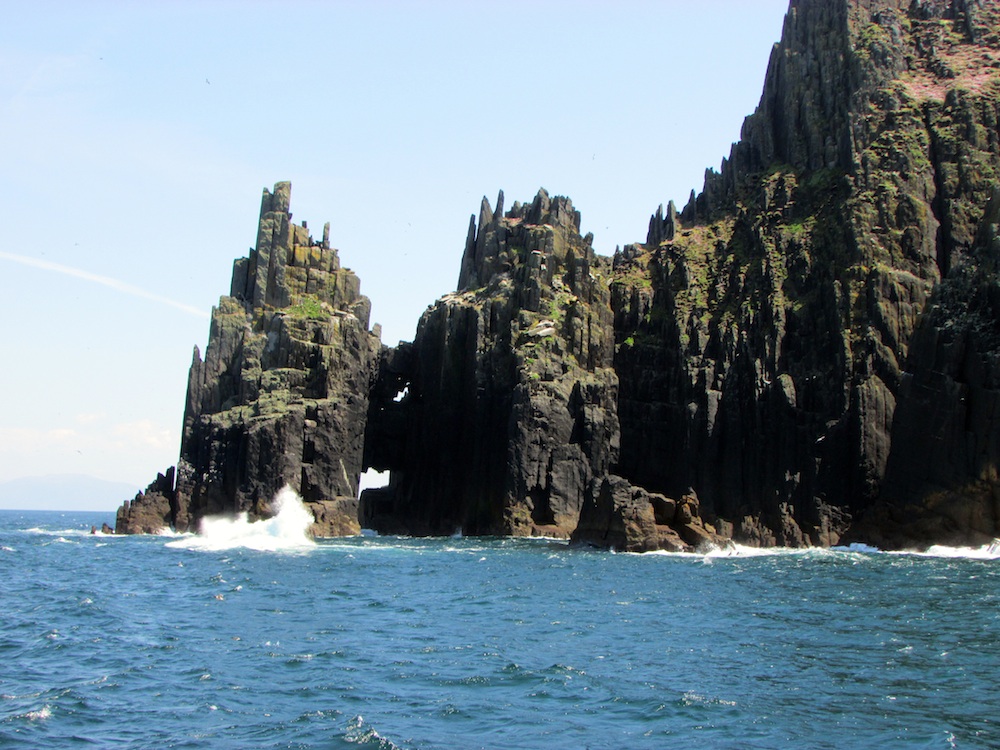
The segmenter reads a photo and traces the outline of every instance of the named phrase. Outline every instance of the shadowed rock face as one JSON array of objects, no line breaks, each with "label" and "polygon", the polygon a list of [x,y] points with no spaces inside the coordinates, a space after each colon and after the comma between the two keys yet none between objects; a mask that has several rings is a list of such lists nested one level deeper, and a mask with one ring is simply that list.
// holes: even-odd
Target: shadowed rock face
[{"label": "shadowed rock face", "polygon": [[969,0],[793,0],[770,63],[761,100],[727,159],[679,213],[671,201],[651,217],[646,242],[627,245],[610,259],[597,257],[570,200],[541,192],[528,204],[484,201],[470,223],[456,291],[426,309],[413,342],[380,348],[357,277],[340,267],[336,252],[291,222],[287,182],[264,194],[256,249],[234,266],[232,291],[214,312],[208,350],[192,364],[177,479],[165,478],[122,508],[119,530],[145,530],[160,521],[186,529],[208,513],[243,511],[265,516],[273,492],[288,483],[313,504],[321,533],[346,533],[361,469],[390,470],[390,486],[364,492],[357,510],[362,524],[386,533],[556,535],[623,549],[691,549],[729,539],[757,545],[828,545],[852,538],[881,544],[974,543],[1000,535],[996,412],[998,331],[997,248],[998,202],[984,212],[1000,169],[1000,11],[995,3]]},{"label": "shadowed rock face", "polygon": [[175,469],[171,468],[164,474],[159,474],[156,480],[149,485],[144,492],[138,493],[133,500],[124,502],[117,512],[115,532],[122,534],[157,534],[173,526],[172,502],[174,497]]},{"label": "shadowed rock face", "polygon": [[[340,266],[337,251],[329,246],[329,225],[321,241],[313,240],[306,226],[293,225],[289,211],[290,183],[278,183],[272,192],[264,190],[256,249],[235,263],[231,291],[213,311],[208,346],[203,360],[196,347],[189,377],[180,458],[172,488],[162,482],[131,502],[126,517],[119,516],[118,532],[149,530],[130,521],[144,507],[156,507],[158,516],[178,530],[194,529],[204,515],[246,512],[251,518],[271,516],[270,503],[280,488],[289,484],[313,509],[318,534],[358,532],[356,504],[369,391],[376,374],[380,344],[378,331],[368,331],[370,303],[361,293],[358,276]],[[164,517],[164,498],[170,507]]]},{"label": "shadowed rock face", "polygon": [[755,544],[833,544],[862,511],[878,501],[896,441],[895,412],[907,372],[912,337],[936,283],[966,262],[998,165],[998,13],[994,4],[953,2],[802,2],[792,2],[781,43],[773,52],[761,102],[719,174],[708,172],[703,193],[692,199],[678,217],[655,215],[646,244],[629,246],[616,255],[612,296],[615,313],[622,449],[617,473],[649,489],[675,496],[696,487],[706,517],[732,520],[736,539]]},{"label": "shadowed rock face", "polygon": [[892,430],[892,445],[880,501],[864,515],[851,536],[889,547],[922,546],[934,543],[982,545],[997,537],[1000,526],[1000,484],[997,477],[1000,464],[1000,277],[996,274],[1000,263],[1000,193],[993,194],[967,262],[952,271],[933,292],[911,340]]},{"label": "shadowed rock face", "polygon": [[[390,488],[362,495],[362,522],[383,532],[497,534],[550,534],[566,536],[574,529],[590,480],[606,473],[617,456],[616,378],[612,368],[613,346],[606,268],[596,260],[589,237],[579,236],[580,217],[568,199],[539,192],[531,204],[515,204],[505,216],[501,192],[495,211],[484,198],[477,227],[473,216],[463,259],[458,292],[441,299],[423,314],[412,346],[383,358],[383,372],[392,385],[372,396],[366,466],[393,471]],[[405,386],[407,396],[397,403],[391,397]],[[392,434],[389,451],[384,446],[386,436]]]},{"label": "shadowed rock face", "polygon": [[727,527],[722,535],[701,519],[699,502],[696,495],[689,493],[676,500],[646,490],[631,484],[622,477],[608,475],[593,483],[581,511],[578,525],[572,535],[573,541],[629,552],[643,552],[661,550],[676,552],[689,551],[702,551],[727,546],[731,528]]}]

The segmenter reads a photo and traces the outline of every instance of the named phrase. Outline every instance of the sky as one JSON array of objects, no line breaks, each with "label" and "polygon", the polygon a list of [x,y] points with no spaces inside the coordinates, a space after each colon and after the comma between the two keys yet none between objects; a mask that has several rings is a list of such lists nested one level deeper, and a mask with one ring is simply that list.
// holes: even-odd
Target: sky
[{"label": "sky", "polygon": [[195,345],[205,351],[210,310],[229,289],[232,263],[253,246],[262,188],[290,179],[293,221],[305,220],[318,237],[326,220],[343,264],[357,272],[387,344],[412,339],[421,311],[456,284],[468,223],[483,198],[530,201],[540,187],[572,199],[599,254],[645,238],[649,218],[659,203],[685,204],[691,189],[701,190],[705,168],[718,168],[759,100],[771,47],[780,37],[787,0],[525,1],[286,1],[0,2],[0,201],[5,219],[0,235],[0,300],[5,352],[0,370],[0,482],[69,473],[143,488],[177,460],[187,374]]}]

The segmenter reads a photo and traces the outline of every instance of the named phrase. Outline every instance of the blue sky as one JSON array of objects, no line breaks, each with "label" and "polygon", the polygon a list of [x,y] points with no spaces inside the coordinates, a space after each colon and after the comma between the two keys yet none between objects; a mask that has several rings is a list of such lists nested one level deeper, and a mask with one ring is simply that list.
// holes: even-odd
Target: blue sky
[{"label": "blue sky", "polygon": [[572,198],[600,254],[644,238],[649,217],[661,202],[685,203],[691,189],[701,189],[705,167],[717,168],[759,99],[771,46],[778,40],[787,0],[616,2],[207,2],[45,2],[6,4],[0,35],[0,196],[6,221],[0,236],[0,294],[5,356],[0,375],[0,481],[46,474],[83,474],[143,487],[177,458],[186,379],[194,345],[206,346],[209,310],[228,289],[233,260],[246,254],[254,240],[261,188],[291,179],[293,216],[319,233],[327,220],[342,263],[358,272],[386,344],[411,338],[421,311],[456,283],[468,221],[483,196],[529,201],[540,187]]}]

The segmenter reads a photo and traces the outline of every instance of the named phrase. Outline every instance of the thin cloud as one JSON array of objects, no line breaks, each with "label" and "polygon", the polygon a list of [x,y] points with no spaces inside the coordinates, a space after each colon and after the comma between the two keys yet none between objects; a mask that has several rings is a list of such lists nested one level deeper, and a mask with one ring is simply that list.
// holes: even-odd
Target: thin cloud
[{"label": "thin cloud", "polygon": [[116,424],[111,433],[117,438],[125,439],[127,444],[132,445],[140,444],[144,446],[166,450],[176,446],[177,439],[171,430],[155,423],[147,418],[139,421]]},{"label": "thin cloud", "polygon": [[26,256],[0,251],[0,258],[43,270],[59,273],[106,286],[121,292],[167,305],[199,318],[208,318],[209,314],[202,310],[157,294],[116,279],[96,274],[80,269],[52,262]]},{"label": "thin cloud", "polygon": [[102,412],[90,412],[86,413],[80,413],[75,416],[75,420],[78,424],[85,425],[95,424],[105,420],[107,415]]}]

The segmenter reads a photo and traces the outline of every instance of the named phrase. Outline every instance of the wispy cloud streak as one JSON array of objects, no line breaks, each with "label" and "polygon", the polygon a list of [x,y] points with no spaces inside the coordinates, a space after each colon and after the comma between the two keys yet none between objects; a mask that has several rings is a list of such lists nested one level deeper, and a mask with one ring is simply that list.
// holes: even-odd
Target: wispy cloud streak
[{"label": "wispy cloud streak", "polygon": [[121,292],[167,305],[199,318],[208,318],[210,313],[116,279],[92,273],[85,270],[52,262],[26,256],[0,251],[0,259],[7,260],[43,270],[59,273],[106,286]]}]

